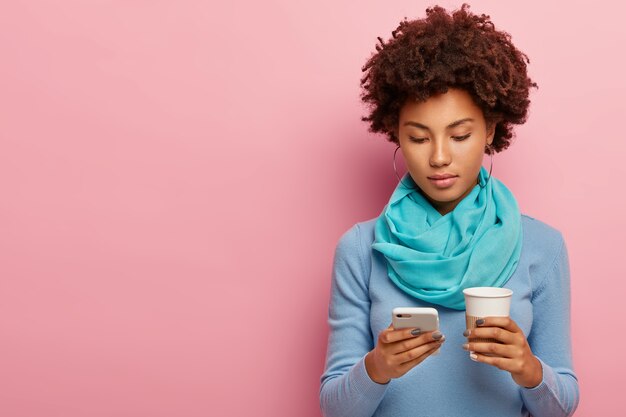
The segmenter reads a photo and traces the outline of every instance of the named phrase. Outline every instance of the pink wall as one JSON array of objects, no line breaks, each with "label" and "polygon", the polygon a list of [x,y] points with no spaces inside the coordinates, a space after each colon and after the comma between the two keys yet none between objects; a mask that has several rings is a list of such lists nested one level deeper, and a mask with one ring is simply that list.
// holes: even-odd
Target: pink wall
[{"label": "pink wall", "polygon": [[[373,50],[377,36],[388,37],[402,16],[421,17],[427,4],[410,1],[307,2],[275,1],[213,4],[203,1],[19,0],[3,3],[0,19],[0,405],[3,417],[135,416],[319,416],[318,393],[327,337],[326,318],[332,255],[338,237],[355,222],[378,215],[395,182],[391,166],[392,145],[366,132],[359,97],[360,67]],[[623,129],[626,62],[620,49],[626,39],[622,6],[533,0],[524,2],[474,1],[472,10],[489,14],[531,58],[530,73],[539,84],[528,124],[518,130],[518,143],[494,160],[494,173],[516,192],[523,211],[563,230],[569,246],[572,270],[575,362],[583,395],[577,416],[619,416],[626,362],[620,315],[626,276],[623,260],[626,200],[623,193],[625,141]]]}]

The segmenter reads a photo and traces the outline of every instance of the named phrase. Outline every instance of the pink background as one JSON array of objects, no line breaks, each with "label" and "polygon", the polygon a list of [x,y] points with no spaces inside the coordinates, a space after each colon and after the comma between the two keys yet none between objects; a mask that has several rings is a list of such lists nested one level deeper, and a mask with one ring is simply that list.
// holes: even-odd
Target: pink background
[{"label": "pink background", "polygon": [[[355,222],[377,216],[393,188],[392,145],[367,132],[359,97],[360,68],[374,49],[377,35],[387,38],[402,17],[422,17],[427,3],[411,1],[281,1],[249,2],[78,0],[4,1],[0,23],[0,414],[11,417],[138,416],[319,416],[318,393],[326,346],[326,319],[332,257],[338,237]],[[623,312],[626,270],[623,264],[626,227],[624,106],[626,62],[621,51],[626,37],[622,7],[616,2],[527,2],[473,1],[472,11],[489,14],[531,58],[530,75],[538,82],[528,123],[517,130],[518,142],[494,159],[494,173],[514,191],[524,212],[559,228],[567,239],[572,267],[574,357],[583,396],[576,416],[617,416],[623,413],[622,395],[625,372]],[[458,7],[459,1],[439,4]]]}]

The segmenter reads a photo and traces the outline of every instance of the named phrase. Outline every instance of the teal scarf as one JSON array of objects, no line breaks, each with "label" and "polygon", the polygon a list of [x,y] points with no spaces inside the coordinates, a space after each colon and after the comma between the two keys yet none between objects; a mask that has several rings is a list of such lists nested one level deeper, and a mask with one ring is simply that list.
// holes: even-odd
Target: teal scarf
[{"label": "teal scarf", "polygon": [[372,248],[382,253],[387,261],[388,276],[400,289],[414,297],[427,302],[459,310],[466,309],[462,289],[478,286],[503,286],[514,272],[520,256],[522,244],[521,216],[515,197],[505,185],[493,177],[488,180],[486,169],[481,166],[478,183],[472,190],[452,211],[442,216],[422,195],[410,175],[406,174],[395,190],[375,225],[375,238]]}]

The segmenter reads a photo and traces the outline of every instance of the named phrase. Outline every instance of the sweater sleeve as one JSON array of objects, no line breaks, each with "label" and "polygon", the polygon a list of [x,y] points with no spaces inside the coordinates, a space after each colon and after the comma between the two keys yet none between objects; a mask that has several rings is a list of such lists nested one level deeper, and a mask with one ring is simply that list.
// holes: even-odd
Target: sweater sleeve
[{"label": "sweater sleeve", "polygon": [[366,264],[361,246],[359,225],[356,225],[343,235],[338,244],[335,253],[332,278],[328,320],[329,333],[325,369],[321,378],[320,395],[320,404],[324,417],[347,417],[354,416],[365,417],[373,415],[384,395],[388,385],[375,383],[367,373],[364,361],[365,355],[374,347],[370,324],[370,301],[368,291],[368,280],[370,265]]},{"label": "sweater sleeve", "polygon": [[543,380],[538,386],[531,388],[521,388],[521,393],[524,403],[533,417],[568,417],[572,415],[577,407],[579,399],[578,381],[573,369],[570,334],[570,276],[567,250],[561,235],[558,254],[533,293],[532,297],[533,311],[533,322],[531,331],[528,337],[529,344],[536,357],[540,360],[543,371]]}]

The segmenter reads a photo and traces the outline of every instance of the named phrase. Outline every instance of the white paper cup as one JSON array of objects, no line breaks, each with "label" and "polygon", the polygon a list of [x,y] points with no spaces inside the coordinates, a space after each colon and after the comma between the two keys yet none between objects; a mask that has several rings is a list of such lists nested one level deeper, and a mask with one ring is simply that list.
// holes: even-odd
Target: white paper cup
[{"label": "white paper cup", "polygon": [[[490,316],[503,317],[508,317],[510,309],[511,299],[513,291],[507,288],[493,287],[474,287],[463,290],[466,306],[466,323],[467,329],[472,329],[476,327],[475,323],[477,319]],[[496,339],[486,338],[469,338],[469,342],[476,342],[499,343]]]}]

